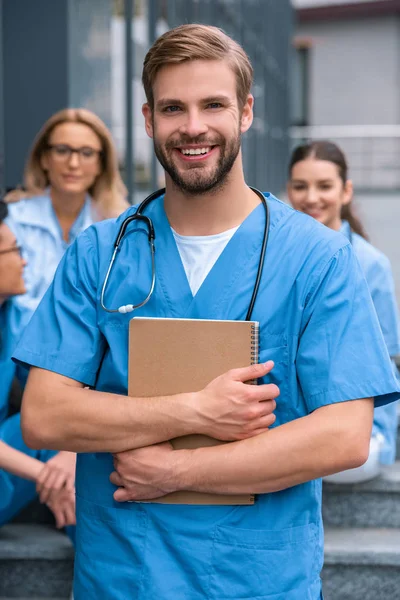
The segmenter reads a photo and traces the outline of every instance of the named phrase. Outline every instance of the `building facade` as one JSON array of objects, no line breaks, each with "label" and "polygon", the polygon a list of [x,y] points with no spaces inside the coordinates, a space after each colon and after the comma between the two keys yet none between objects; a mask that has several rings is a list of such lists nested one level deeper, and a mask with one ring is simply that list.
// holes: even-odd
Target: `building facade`
[{"label": "building facade", "polygon": [[24,163],[35,134],[46,119],[54,112],[68,106],[83,106],[96,112],[111,128],[118,148],[121,166],[132,200],[160,184],[161,174],[155,163],[151,142],[145,135],[141,110],[144,97],[140,79],[143,59],[148,48],[157,36],[167,29],[184,22],[199,22],[218,25],[244,45],[255,67],[255,118],[253,126],[243,139],[245,170],[250,184],[279,193],[283,187],[289,147],[289,71],[293,18],[293,10],[288,0],[157,0],[10,0],[0,0],[0,19],[1,49],[0,64],[2,87],[0,91],[0,186],[5,190],[21,183]]},{"label": "building facade", "polygon": [[293,136],[295,140],[305,137],[328,137],[338,140],[351,158],[353,176],[356,186],[363,189],[400,189],[400,170],[398,166],[398,158],[400,151],[400,0],[353,0],[349,3],[342,0],[292,0],[296,10],[295,42],[297,63],[295,72],[294,105],[292,112]]}]

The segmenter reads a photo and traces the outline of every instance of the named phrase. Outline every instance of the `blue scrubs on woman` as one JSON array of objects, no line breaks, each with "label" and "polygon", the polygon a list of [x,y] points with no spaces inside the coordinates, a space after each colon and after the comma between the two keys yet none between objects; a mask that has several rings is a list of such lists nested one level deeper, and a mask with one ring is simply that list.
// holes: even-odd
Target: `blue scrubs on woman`
[{"label": "blue scrubs on woman", "polygon": [[[47,450],[33,450],[27,447],[22,438],[19,413],[8,418],[8,400],[14,376],[17,376],[21,383],[25,382],[27,373],[23,367],[15,365],[11,359],[14,343],[8,324],[13,300],[8,300],[0,308],[0,439],[15,449],[44,462],[56,454],[56,452]],[[36,497],[35,483],[16,476],[0,468],[0,526],[10,521],[19,511]]]},{"label": "blue scrubs on woman", "polygon": [[[197,506],[115,502],[109,476],[113,469],[113,459],[109,453],[86,453],[77,455],[77,545],[74,594],[76,600],[89,598],[187,600],[319,600],[321,593],[320,573],[323,561],[323,532],[321,516],[321,480],[315,480],[275,493],[258,495],[254,506]],[[280,386],[275,427],[306,415],[324,405],[373,396],[378,407],[399,398],[399,390],[364,277],[348,240],[266,194],[271,216],[269,245],[253,318],[260,322],[260,361],[274,360],[275,368],[265,379]],[[128,324],[133,315],[109,314],[100,308],[100,295],[116,236],[123,219],[136,209],[131,208],[116,220],[102,221],[86,230],[67,251],[51,286],[30,322],[14,356],[18,361],[53,371],[103,391],[127,395],[128,353]],[[237,230],[193,298],[161,198],[153,202],[144,212],[153,220],[156,233],[156,286],[150,301],[135,315],[180,318],[244,319],[250,302],[259,260],[265,217],[262,205],[256,207]],[[109,282],[106,303],[113,308],[145,299],[151,284],[151,262],[146,231],[137,221],[128,228]]]},{"label": "blue scrubs on woman", "polygon": [[[392,358],[400,353],[400,341],[399,320],[393,277],[389,259],[380,251],[373,246],[361,236],[351,230],[348,221],[343,221],[341,231],[351,242],[367,282],[388,351]],[[383,441],[380,454],[380,463],[385,464],[391,464],[395,461],[396,453],[397,424],[397,403],[392,403],[374,410],[373,435],[381,434]],[[393,367],[397,376],[397,369],[393,361]]]},{"label": "blue scrubs on woman", "polygon": [[63,239],[63,234],[49,195],[45,194],[21,200],[17,202],[8,204],[9,215],[5,223],[12,229],[23,249],[27,264],[24,271],[24,278],[27,290],[25,294],[14,298],[14,307],[18,309],[20,323],[23,328],[37,306],[51,282],[57,267],[65,251],[81,232],[94,222],[94,213],[91,199],[88,195],[80,213],[70,230],[68,242]]}]

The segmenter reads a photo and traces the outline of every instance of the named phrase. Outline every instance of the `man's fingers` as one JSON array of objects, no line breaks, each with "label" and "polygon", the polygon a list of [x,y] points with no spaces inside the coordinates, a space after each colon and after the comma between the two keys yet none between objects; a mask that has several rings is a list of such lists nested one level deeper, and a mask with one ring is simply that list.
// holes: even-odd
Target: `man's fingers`
[{"label": "man's fingers", "polygon": [[124,488],[120,487],[114,492],[113,497],[115,501],[120,502],[125,502],[129,500],[130,499],[130,495],[128,491]]},{"label": "man's fingers", "polygon": [[263,384],[255,386],[251,386],[252,388],[252,397],[256,398],[260,402],[274,401],[280,394],[280,390],[278,386],[272,383],[270,384]]},{"label": "man's fingers", "polygon": [[265,363],[261,363],[252,365],[248,367],[233,369],[229,372],[232,378],[236,381],[247,382],[264,376],[272,370],[274,366],[274,362],[271,360],[269,360]]},{"label": "man's fingers", "polygon": [[122,487],[123,485],[123,480],[121,476],[115,471],[113,472],[112,472],[109,478],[110,482],[119,487]]}]

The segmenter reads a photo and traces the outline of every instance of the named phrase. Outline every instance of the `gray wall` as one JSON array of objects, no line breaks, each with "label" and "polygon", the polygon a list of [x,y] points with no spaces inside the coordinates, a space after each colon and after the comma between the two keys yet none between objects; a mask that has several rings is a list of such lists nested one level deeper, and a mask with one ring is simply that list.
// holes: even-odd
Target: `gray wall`
[{"label": "gray wall", "polygon": [[378,19],[363,18],[356,21],[350,20],[301,24],[297,26],[296,35],[301,38],[311,38],[312,42],[310,53],[310,125],[400,124],[400,17],[383,17]]},{"label": "gray wall", "polygon": [[109,127],[112,123],[111,112],[111,35],[112,13],[112,0],[69,0],[68,11],[69,15],[68,42],[68,50],[69,68],[68,72],[69,84],[68,94],[69,98],[68,102],[70,106],[82,106],[93,111],[104,120]]},{"label": "gray wall", "polygon": [[95,111],[110,124],[111,120],[110,81],[110,29],[112,4],[109,0],[53,0],[3,0],[1,33],[2,39],[3,102],[4,140],[4,169],[3,178],[0,182],[0,187],[13,187],[21,182],[25,160],[35,135],[44,122],[55,112],[68,106],[84,106]]}]

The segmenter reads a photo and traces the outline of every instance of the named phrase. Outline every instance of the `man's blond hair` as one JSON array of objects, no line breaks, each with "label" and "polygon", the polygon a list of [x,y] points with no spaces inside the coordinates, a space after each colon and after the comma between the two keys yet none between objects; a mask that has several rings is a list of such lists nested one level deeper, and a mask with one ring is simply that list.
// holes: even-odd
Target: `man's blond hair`
[{"label": "man's blond hair", "polygon": [[174,65],[195,60],[226,60],[236,75],[237,85],[237,94],[239,106],[243,107],[250,92],[253,79],[253,69],[248,56],[240,45],[217,27],[199,24],[185,24],[168,31],[158,38],[148,52],[144,61],[142,80],[148,104],[152,110],[154,106],[153,86],[158,70],[167,65]]}]

